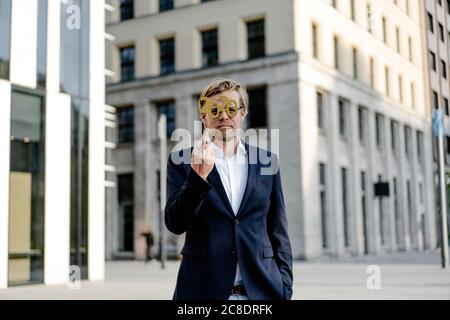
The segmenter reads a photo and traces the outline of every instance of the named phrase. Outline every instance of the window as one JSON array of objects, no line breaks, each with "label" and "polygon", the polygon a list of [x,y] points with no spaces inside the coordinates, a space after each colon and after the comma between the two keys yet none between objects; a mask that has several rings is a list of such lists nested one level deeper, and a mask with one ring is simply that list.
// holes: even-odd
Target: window
[{"label": "window", "polygon": [[2,30],[0,33],[0,79],[9,79],[10,69],[10,59],[11,25],[11,0],[0,0],[0,30]]},{"label": "window", "polygon": [[341,168],[341,177],[342,199],[343,220],[344,228],[344,243],[345,247],[349,247],[350,245],[350,229],[349,218],[348,191],[348,170],[345,168]]},{"label": "window", "polygon": [[391,147],[394,154],[395,155],[397,151],[397,130],[398,124],[395,120],[391,120]]},{"label": "window", "polygon": [[159,0],[159,12],[163,12],[165,11],[172,10],[174,6],[173,0]]},{"label": "window", "polygon": [[416,107],[415,96],[415,86],[414,82],[411,82],[410,86],[411,94],[411,104],[414,109]]},{"label": "window", "polygon": [[347,110],[346,112],[347,106],[347,102],[342,98],[340,98],[338,103],[339,107],[339,128],[340,134],[343,138],[344,137],[347,135],[347,114],[346,116]]},{"label": "window", "polygon": [[[382,200],[380,200],[379,203],[379,231],[381,243],[381,245],[383,245],[385,244],[385,240],[384,225],[385,227],[384,218],[384,209]],[[382,181],[382,176],[380,173],[378,176],[378,181]]]},{"label": "window", "polygon": [[74,0],[70,1],[59,1],[61,5],[60,12],[60,18],[63,22],[67,17],[67,13],[71,5],[79,6],[80,10],[80,29],[68,29],[65,22],[60,24],[60,59],[59,63],[60,71],[60,91],[68,94],[74,97],[79,97],[85,99],[89,99],[89,74],[90,70],[89,55],[90,46],[89,41],[89,18],[90,12],[89,5],[89,1]]},{"label": "window", "polygon": [[318,30],[317,25],[318,24],[314,23],[312,25],[312,45],[313,57],[317,59],[319,58],[318,43]]},{"label": "window", "polygon": [[326,193],[326,167],[324,163],[320,163],[319,166],[319,186],[320,208],[321,212],[322,240],[322,247],[324,248],[328,248],[329,244],[328,243],[328,230],[327,223],[328,221],[327,216]]},{"label": "window", "polygon": [[370,84],[371,88],[374,88],[375,87],[375,83],[374,76],[375,78],[374,71],[374,60],[371,56],[370,61],[370,67],[369,65],[370,71]]},{"label": "window", "polygon": [[429,13],[427,13],[428,21],[428,27],[432,34],[433,32],[434,34],[434,27],[433,16]]},{"label": "window", "polygon": [[121,21],[130,20],[128,19],[133,19],[134,15],[134,1],[132,0],[120,0],[120,17]]},{"label": "window", "polygon": [[443,27],[441,23],[438,24],[439,26],[440,39],[443,43],[444,41],[444,31]]},{"label": "window", "polygon": [[202,65],[205,67],[218,65],[218,33],[216,28],[212,30],[204,31],[201,33],[202,39]]},{"label": "window", "polygon": [[[175,100],[171,100],[169,101],[160,102],[156,104],[157,108],[157,114],[158,116],[157,121],[159,121],[159,118],[161,114],[165,114],[166,115],[167,125],[166,131],[168,139],[169,138],[170,138],[172,134],[176,127],[175,116]],[[157,128],[157,123],[156,126]]]},{"label": "window", "polygon": [[393,177],[393,189],[394,207],[395,223],[395,227],[396,239],[397,245],[400,245],[401,241],[400,242],[401,227],[401,223],[402,223],[399,210],[399,194],[397,178]]},{"label": "window", "polygon": [[383,144],[383,130],[384,124],[383,126],[384,120],[383,115],[379,114],[376,114],[375,117],[375,125],[376,143],[377,147],[381,149]]},{"label": "window", "polygon": [[135,79],[135,50],[134,46],[124,48],[120,49],[121,67],[121,80],[122,82],[131,81]]},{"label": "window", "polygon": [[420,163],[423,159],[423,134],[422,132],[418,130],[416,133],[417,155],[418,160]]},{"label": "window", "polygon": [[168,39],[161,40],[159,41],[160,53],[160,73],[161,75],[165,75],[170,74],[175,72],[175,43],[174,38],[170,38]]},{"label": "window", "polygon": [[334,39],[334,66],[336,70],[339,70],[339,40],[338,36],[334,36],[333,41]]},{"label": "window", "polygon": [[247,33],[248,55],[248,59],[253,59],[263,57],[265,56],[265,30],[264,19],[260,19],[252,22],[247,22]]},{"label": "window", "polygon": [[48,9],[48,0],[38,0],[38,18],[37,41],[37,88],[41,89],[45,89],[46,85],[46,79],[47,57],[47,21]]},{"label": "window", "polygon": [[434,53],[430,51],[429,53],[430,61],[430,65],[432,69],[432,70],[436,71],[437,67],[436,66],[436,57]]},{"label": "window", "polygon": [[446,154],[449,155],[450,155],[450,136],[445,136],[445,144]]},{"label": "window", "polygon": [[449,102],[447,98],[445,97],[443,97],[443,101],[444,111],[447,116],[449,116],[450,115],[449,110]]},{"label": "window", "polygon": [[441,76],[445,79],[447,79],[447,68],[446,64],[444,60],[441,60]]},{"label": "window", "polygon": [[412,42],[412,38],[410,37],[408,37],[408,57],[409,61],[413,62],[413,51],[412,46],[413,48]]},{"label": "window", "polygon": [[117,176],[118,186],[118,196],[119,222],[118,220],[119,228],[119,251],[124,252],[134,252],[134,179],[133,174],[121,174]]},{"label": "window", "polygon": [[435,109],[439,109],[439,102],[438,93],[435,91],[433,91],[432,98],[432,103]]},{"label": "window", "polygon": [[35,283],[42,283],[44,279],[44,263],[45,249],[44,245],[45,229],[45,214],[44,210],[45,194],[45,142],[44,115],[45,109],[43,96],[29,94],[21,91],[11,90],[11,112],[10,129],[11,133],[9,171],[9,197],[10,201],[9,212],[9,234],[14,236],[10,237],[8,252],[9,256],[8,285]]},{"label": "window", "polygon": [[367,18],[367,29],[369,33],[372,33],[372,8],[370,4],[367,4],[366,8]]},{"label": "window", "polygon": [[353,69],[353,77],[354,79],[358,79],[358,60],[357,62],[358,57],[358,53],[357,48],[353,47],[352,51]]},{"label": "window", "polygon": [[396,27],[396,50],[399,54],[400,52],[400,31],[399,27]]},{"label": "window", "polygon": [[130,143],[134,142],[134,111],[133,107],[121,107],[117,108],[118,130],[118,143]]},{"label": "window", "polygon": [[385,69],[385,90],[386,96],[390,96],[390,74],[389,67],[386,66]]},{"label": "window", "polygon": [[406,155],[410,155],[411,151],[411,129],[409,126],[405,126],[404,129],[404,137],[405,149],[405,153]]},{"label": "window", "polygon": [[249,97],[249,113],[247,116],[247,122],[248,128],[267,128],[267,86],[262,87],[249,89],[247,90]]},{"label": "window", "polygon": [[352,20],[355,21],[356,21],[355,12],[355,0],[350,0],[350,15]]},{"label": "window", "polygon": [[399,95],[399,99],[400,103],[403,103],[404,99],[403,98],[403,79],[401,75],[399,75],[398,78]]},{"label": "window", "polygon": [[363,222],[364,244],[364,250],[365,254],[368,254],[368,219],[367,214],[368,216],[367,207],[367,194],[366,189],[367,191],[366,182],[366,173],[363,171],[361,171],[361,205]]},{"label": "window", "polygon": [[384,17],[382,17],[382,27],[383,41],[386,45],[387,43],[387,31],[386,18]]},{"label": "window", "polygon": [[359,140],[363,145],[366,141],[366,111],[364,107],[360,106],[359,108],[358,106],[358,126]]},{"label": "window", "polygon": [[324,104],[323,106],[324,100],[324,98],[322,93],[321,92],[317,92],[316,95],[317,109],[318,125],[319,129],[324,130],[325,128],[324,109]]}]

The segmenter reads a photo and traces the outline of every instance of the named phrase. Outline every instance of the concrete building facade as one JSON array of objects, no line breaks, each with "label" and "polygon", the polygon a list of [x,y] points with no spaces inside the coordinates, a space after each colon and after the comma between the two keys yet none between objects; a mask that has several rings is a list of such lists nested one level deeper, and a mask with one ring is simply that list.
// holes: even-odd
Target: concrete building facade
[{"label": "concrete building facade", "polygon": [[[450,174],[450,117],[449,103],[450,95],[449,67],[450,59],[450,1],[428,0],[421,2],[422,23],[423,25],[422,36],[424,63],[424,73],[426,104],[430,110],[439,110],[442,112],[444,124],[444,140],[443,147],[446,176]],[[437,141],[433,138],[433,158],[435,161],[436,173],[438,156],[437,149]],[[441,231],[441,217],[440,210],[437,210],[437,221],[438,239],[440,239]],[[448,200],[449,194],[447,189],[447,198]],[[441,204],[437,204],[438,209]]]},{"label": "concrete building facade", "polygon": [[105,2],[80,0],[67,1],[27,0],[1,0],[0,5],[0,232],[0,288],[33,283],[62,284],[79,279],[100,280],[104,278],[104,194],[104,116],[104,33]]},{"label": "concrete building facade", "polygon": [[[106,67],[114,72],[107,85],[107,102],[117,108],[119,142],[115,151],[115,167],[118,179],[117,210],[107,213],[107,258],[143,258],[145,254],[145,239],[141,234],[147,227],[153,231],[157,245],[161,226],[158,193],[159,147],[157,136],[157,118],[162,112],[167,115],[171,128],[186,128],[193,132],[193,121],[198,119],[197,98],[203,88],[215,77],[232,78],[246,85],[250,94],[250,111],[246,127],[279,129],[279,152],[291,241],[295,258],[308,259],[326,255],[334,256],[372,254],[402,250],[420,250],[436,248],[430,113],[425,103],[422,46],[418,36],[422,29],[418,1],[286,0],[206,0],[150,1],[109,1],[115,9],[107,24],[107,32],[115,38],[107,47]],[[168,239],[178,253],[180,240],[172,236]]]}]

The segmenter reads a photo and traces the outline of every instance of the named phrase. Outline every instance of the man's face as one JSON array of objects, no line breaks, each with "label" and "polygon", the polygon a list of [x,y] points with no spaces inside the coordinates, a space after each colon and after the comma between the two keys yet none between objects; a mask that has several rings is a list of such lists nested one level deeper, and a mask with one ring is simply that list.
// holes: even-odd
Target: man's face
[{"label": "man's face", "polygon": [[[237,130],[241,128],[243,121],[245,118],[245,112],[243,108],[238,110],[235,116],[231,117],[226,111],[227,110],[223,110],[215,117],[213,117],[210,112],[206,112],[202,117],[205,128],[220,130],[222,141],[229,141],[233,139],[237,134]],[[231,101],[236,103],[230,103],[240,109],[239,99],[239,95],[237,91],[233,90],[225,92],[219,93],[208,98],[216,101],[219,105],[223,105],[225,101],[220,96],[224,96]],[[215,130],[212,130],[213,136]],[[214,135],[217,136],[218,134]]]}]

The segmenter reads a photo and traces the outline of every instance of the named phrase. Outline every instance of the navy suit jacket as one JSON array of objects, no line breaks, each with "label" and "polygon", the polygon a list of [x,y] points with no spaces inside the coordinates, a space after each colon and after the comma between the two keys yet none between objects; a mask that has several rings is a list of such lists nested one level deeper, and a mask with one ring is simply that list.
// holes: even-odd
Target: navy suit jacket
[{"label": "navy suit jacket", "polygon": [[[227,300],[230,296],[235,277],[237,263],[239,263],[241,275],[250,300],[290,300],[292,296],[292,254],[287,227],[287,219],[279,169],[274,175],[261,175],[261,168],[271,166],[262,164],[259,157],[255,164],[248,164],[248,176],[246,189],[238,212],[235,216],[225,191],[218,172],[215,166],[205,182],[191,167],[189,162],[192,148],[173,153],[169,156],[167,178],[167,201],[165,209],[165,222],[168,229],[178,235],[186,233],[185,243],[181,252],[182,258],[173,299],[178,300]],[[247,153],[257,154],[261,149],[245,144]],[[176,164],[180,158],[185,159],[182,163]],[[278,162],[278,158],[274,157],[273,161]],[[173,162],[176,155],[178,160]],[[270,156],[270,152],[263,150]]]}]

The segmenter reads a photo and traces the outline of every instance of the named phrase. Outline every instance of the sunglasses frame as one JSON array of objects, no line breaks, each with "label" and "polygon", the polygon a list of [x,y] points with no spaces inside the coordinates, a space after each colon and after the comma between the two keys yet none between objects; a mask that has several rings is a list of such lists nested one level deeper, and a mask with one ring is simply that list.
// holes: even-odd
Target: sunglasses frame
[{"label": "sunglasses frame", "polygon": [[[216,118],[223,112],[221,111],[226,111],[227,115],[231,118],[233,118],[237,115],[239,110],[244,108],[243,107],[239,107],[236,101],[227,97],[222,95],[218,98],[223,101],[221,105],[219,102],[208,97],[202,97],[199,104],[200,114],[203,115],[209,113],[212,118]],[[212,106],[217,107],[218,111],[216,115],[213,114],[211,110]],[[232,113],[230,110],[230,105],[234,105],[236,108],[236,112]],[[202,107],[202,104],[204,101],[205,103]]]}]

